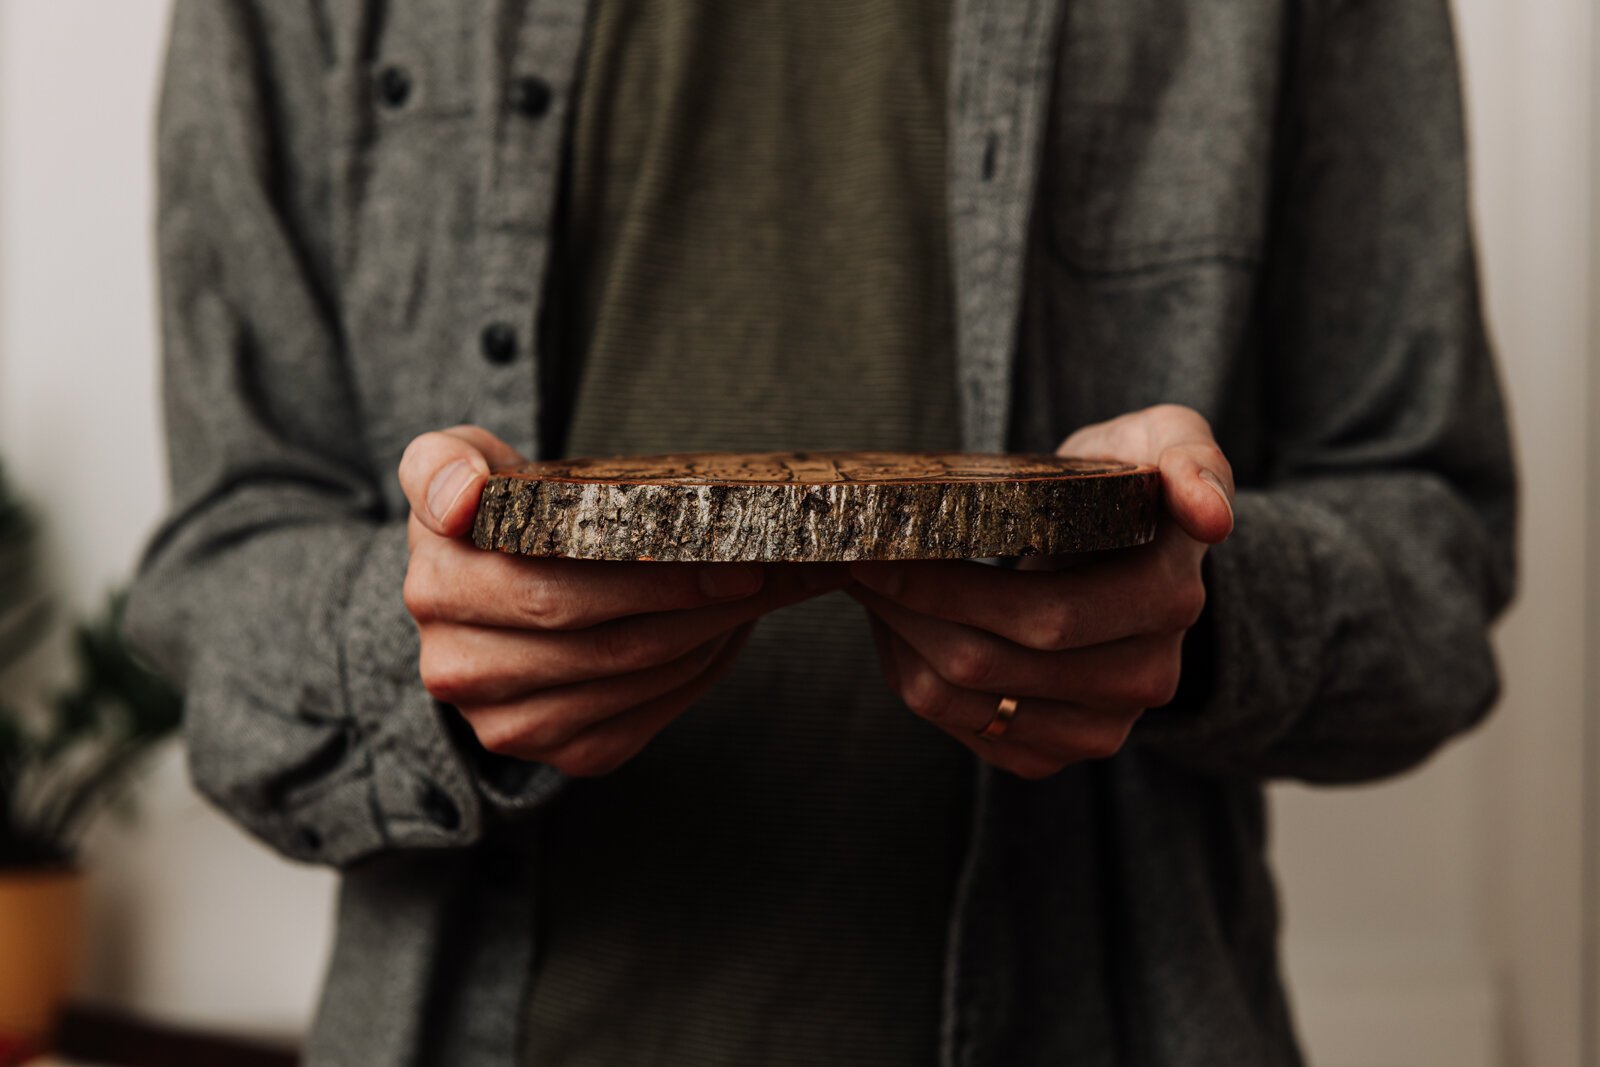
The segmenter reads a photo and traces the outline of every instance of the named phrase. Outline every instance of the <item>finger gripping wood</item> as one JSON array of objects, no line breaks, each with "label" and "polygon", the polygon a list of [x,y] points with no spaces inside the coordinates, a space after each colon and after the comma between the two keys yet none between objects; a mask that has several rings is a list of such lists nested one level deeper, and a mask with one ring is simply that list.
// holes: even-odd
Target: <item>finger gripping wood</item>
[{"label": "finger gripping wood", "polygon": [[793,453],[703,453],[646,457],[590,458],[533,463],[492,474],[482,496],[472,536],[477,547],[515,554],[609,560],[724,561],[843,561],[1053,555],[1143,544],[1154,536],[1159,500],[1159,474],[1153,469],[1110,462],[1040,455],[861,452],[797,452]]}]

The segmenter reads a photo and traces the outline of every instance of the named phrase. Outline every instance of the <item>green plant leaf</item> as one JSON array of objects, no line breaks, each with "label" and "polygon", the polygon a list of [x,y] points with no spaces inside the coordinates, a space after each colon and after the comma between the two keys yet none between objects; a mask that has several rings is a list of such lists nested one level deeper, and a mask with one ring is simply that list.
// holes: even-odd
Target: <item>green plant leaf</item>
[{"label": "green plant leaf", "polygon": [[33,737],[18,723],[17,759],[6,771],[7,740],[0,737],[0,788],[10,801],[0,805],[0,868],[14,863],[16,855],[39,856],[42,841],[45,851],[70,858],[82,834],[97,813],[126,793],[135,777],[144,769],[155,746],[173,734],[182,719],[182,695],[160,674],[142,661],[123,635],[121,626],[125,597],[115,594],[98,617],[73,628],[74,681],[50,701],[44,729]]}]

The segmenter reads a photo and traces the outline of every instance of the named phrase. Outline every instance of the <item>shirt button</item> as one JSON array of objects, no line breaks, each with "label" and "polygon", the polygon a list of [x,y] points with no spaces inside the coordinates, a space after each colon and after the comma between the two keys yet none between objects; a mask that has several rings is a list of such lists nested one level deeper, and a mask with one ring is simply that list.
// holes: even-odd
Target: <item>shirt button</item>
[{"label": "shirt button", "polygon": [[553,91],[547,82],[535,75],[519,79],[511,85],[510,98],[510,105],[523,116],[531,119],[541,117],[549,110],[553,97]]},{"label": "shirt button", "polygon": [[436,785],[428,784],[420,796],[420,804],[423,812],[429,820],[442,829],[449,831],[459,827],[461,820],[459,810],[454,802]]},{"label": "shirt button", "polygon": [[409,98],[412,87],[412,80],[403,68],[391,66],[382,70],[378,76],[376,85],[378,96],[382,103],[389,108],[398,108],[403,106]]},{"label": "shirt button", "polygon": [[502,321],[485,326],[480,336],[480,346],[484,358],[495,365],[505,365],[514,360],[517,354],[517,341],[515,329]]}]

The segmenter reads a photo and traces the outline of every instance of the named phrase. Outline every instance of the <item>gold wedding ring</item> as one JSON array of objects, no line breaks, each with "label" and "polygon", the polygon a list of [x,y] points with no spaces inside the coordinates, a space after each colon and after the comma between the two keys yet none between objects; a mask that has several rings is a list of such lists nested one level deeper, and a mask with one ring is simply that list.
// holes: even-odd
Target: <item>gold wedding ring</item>
[{"label": "gold wedding ring", "polygon": [[998,739],[1005,734],[1018,709],[1018,699],[1011,697],[1002,697],[994,714],[990,720],[976,735],[980,738],[991,741]]}]

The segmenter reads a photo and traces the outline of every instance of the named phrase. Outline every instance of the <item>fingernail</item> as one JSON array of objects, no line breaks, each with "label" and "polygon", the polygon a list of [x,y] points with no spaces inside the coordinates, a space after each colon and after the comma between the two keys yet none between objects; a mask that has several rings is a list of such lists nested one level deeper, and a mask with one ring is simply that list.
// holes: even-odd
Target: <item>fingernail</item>
[{"label": "fingernail", "polygon": [[1230,517],[1230,526],[1234,523],[1234,512],[1232,502],[1222,481],[1215,473],[1208,469],[1201,469],[1199,476],[1213,488],[1226,506]]},{"label": "fingernail", "polygon": [[851,565],[851,575],[854,579],[872,590],[892,599],[898,597],[905,587],[905,575],[903,569],[891,565],[855,563]]},{"label": "fingernail", "polygon": [[700,586],[706,595],[715,599],[726,599],[751,595],[761,588],[763,581],[762,571],[758,567],[743,565],[712,565],[701,568],[698,578]]},{"label": "fingernail", "polygon": [[451,507],[476,474],[468,460],[460,459],[447,465],[436,474],[430,484],[427,496],[428,510],[436,522],[442,525]]}]

